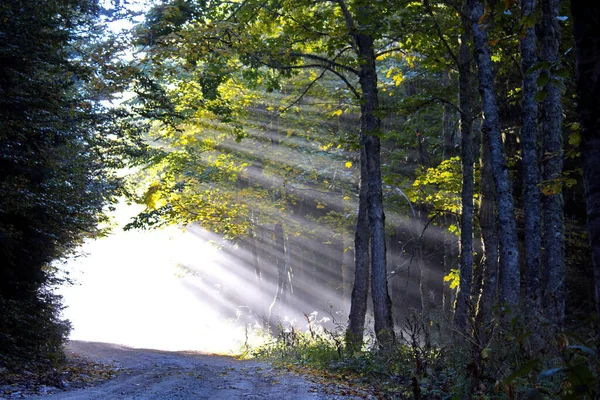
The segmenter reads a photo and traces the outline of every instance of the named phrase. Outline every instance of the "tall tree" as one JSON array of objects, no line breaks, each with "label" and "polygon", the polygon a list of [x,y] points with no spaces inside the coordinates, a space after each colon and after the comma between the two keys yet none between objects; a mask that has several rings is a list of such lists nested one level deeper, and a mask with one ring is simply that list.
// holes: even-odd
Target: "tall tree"
[{"label": "tall tree", "polygon": [[522,121],[520,134],[523,184],[525,273],[525,293],[526,311],[532,315],[539,313],[541,305],[541,272],[542,246],[541,223],[541,196],[539,186],[538,151],[538,108],[536,96],[538,90],[536,82],[539,75],[539,69],[533,68],[537,61],[537,50],[535,30],[534,15],[536,4],[536,0],[524,0],[521,5],[524,23],[522,35],[520,41],[522,84]]},{"label": "tall tree", "polygon": [[542,197],[543,213],[544,280],[544,306],[547,318],[558,327],[562,327],[565,309],[564,230],[562,184],[563,160],[562,126],[563,116],[561,97],[561,89],[562,79],[555,72],[560,66],[559,43],[560,43],[559,16],[560,0],[540,0],[542,15],[539,29],[540,45],[540,60],[547,65],[540,75],[546,83],[544,89],[545,97],[541,105],[541,114],[540,121],[542,141],[542,176],[545,183],[549,184]]},{"label": "tall tree", "polygon": [[511,183],[502,139],[496,94],[494,86],[494,73],[486,28],[486,19],[490,18],[490,14],[484,14],[483,4],[477,0],[467,0],[467,14],[471,19],[475,59],[477,65],[479,81],[479,91],[481,96],[484,118],[482,129],[489,138],[490,164],[496,188],[499,234],[501,248],[500,261],[500,302],[505,304],[514,309],[518,306],[520,298],[519,244],[518,240]]},{"label": "tall tree", "polygon": [[368,187],[367,201],[370,236],[371,264],[371,288],[373,301],[376,336],[381,345],[388,347],[395,343],[395,336],[391,308],[391,301],[388,290],[385,233],[385,219],[383,205],[380,152],[381,121],[378,115],[379,109],[376,62],[374,36],[368,31],[373,30],[377,15],[375,9],[366,2],[358,0],[354,5],[354,17],[343,0],[338,0],[348,30],[352,40],[352,47],[359,60],[359,84],[361,88],[361,145],[365,150]]},{"label": "tall tree", "polygon": [[474,185],[473,124],[472,78],[471,69],[472,54],[470,44],[472,37],[472,31],[468,1],[465,1],[461,10],[461,22],[462,26],[461,39],[458,57],[459,81],[460,122],[461,138],[462,186],[461,199],[462,209],[461,216],[460,251],[460,264],[459,273],[460,279],[459,288],[456,299],[454,318],[456,326],[462,331],[466,330],[472,279],[473,263],[473,207]]}]

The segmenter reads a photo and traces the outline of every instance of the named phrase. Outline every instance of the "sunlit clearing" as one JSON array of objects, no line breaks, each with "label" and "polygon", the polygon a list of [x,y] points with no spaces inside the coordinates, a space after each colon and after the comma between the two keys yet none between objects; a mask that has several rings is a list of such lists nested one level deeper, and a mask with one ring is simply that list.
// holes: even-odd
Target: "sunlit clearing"
[{"label": "sunlit clearing", "polygon": [[[84,255],[68,260],[64,267],[75,281],[75,285],[60,287],[66,307],[63,315],[74,324],[70,339],[116,343],[135,347],[168,350],[194,350],[215,353],[238,353],[246,341],[244,321],[233,321],[230,313],[223,313],[223,303],[226,299],[221,297],[220,288],[204,283],[203,291],[189,289],[196,286],[200,280],[199,276],[185,277],[181,267],[191,262],[201,270],[213,276],[223,269],[214,261],[218,251],[205,239],[175,227],[160,230],[123,232],[119,227],[106,238],[86,242],[80,250]],[[117,211],[117,218],[121,225],[132,215],[139,211],[139,207],[120,204]],[[226,304],[226,308],[235,312],[236,304]]]}]

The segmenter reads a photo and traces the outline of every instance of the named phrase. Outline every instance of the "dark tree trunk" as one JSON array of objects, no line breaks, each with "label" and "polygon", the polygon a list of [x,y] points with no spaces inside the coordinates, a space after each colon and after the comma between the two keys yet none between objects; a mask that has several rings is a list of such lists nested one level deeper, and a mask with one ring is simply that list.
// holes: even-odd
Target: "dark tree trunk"
[{"label": "dark tree trunk", "polygon": [[361,107],[361,133],[366,154],[368,179],[368,214],[370,234],[371,264],[371,287],[374,310],[375,330],[378,342],[385,347],[395,344],[395,337],[391,309],[391,300],[388,293],[385,233],[385,217],[383,209],[383,204],[380,153],[380,120],[376,113],[378,107],[377,88],[377,76],[375,66],[375,58],[373,44],[373,38],[367,35],[357,35],[358,39],[361,59],[365,60],[362,65],[359,78],[362,91],[363,103]]},{"label": "dark tree trunk", "polygon": [[479,211],[479,215],[482,244],[484,255],[482,266],[482,284],[477,308],[476,325],[479,328],[477,334],[480,344],[487,345],[488,339],[488,334],[486,328],[491,319],[492,309],[494,305],[497,292],[498,274],[499,250],[495,204],[496,200],[490,163],[490,158],[488,138],[484,133],[482,138],[481,153],[481,176],[480,185],[481,205]]},{"label": "dark tree trunk", "polygon": [[361,166],[358,213],[354,241],[355,266],[354,283],[351,298],[351,306],[349,318],[349,324],[346,333],[346,348],[349,353],[357,352],[361,350],[363,342],[365,318],[367,309],[367,302],[369,287],[369,231],[367,211],[367,193],[368,189],[367,182],[366,160],[364,148],[361,148],[360,166]]},{"label": "dark tree trunk", "polygon": [[[558,328],[562,327],[564,319],[565,297],[564,274],[564,230],[562,186],[561,182],[563,167],[562,142],[562,111],[560,83],[561,78],[555,75],[550,69],[542,71],[551,78],[545,87],[546,96],[541,105],[541,116],[540,120],[542,141],[542,152],[544,156],[542,162],[542,177],[545,182],[558,182],[543,193],[542,199],[544,263],[544,286],[543,303],[547,318]],[[559,0],[541,0],[542,18],[539,29],[540,43],[540,60],[558,65],[559,59],[559,45],[560,35],[558,23],[559,9]]]},{"label": "dark tree trunk", "polygon": [[[574,29],[577,72],[578,112],[581,128],[581,153],[587,212],[587,225],[592,253],[593,275],[595,290],[597,321],[600,321],[600,180],[597,175],[600,170],[600,109],[600,46],[600,36],[597,31],[600,24],[600,5],[596,3],[585,2],[580,0],[573,0],[571,3],[574,20]],[[596,323],[597,337],[596,349],[600,360],[600,323]]]},{"label": "dark tree trunk", "polygon": [[[538,109],[537,102],[534,97],[538,90],[536,82],[539,75],[539,70],[528,72],[537,62],[537,53],[535,26],[526,28],[525,35],[520,41],[521,61],[521,68],[523,77],[522,90],[522,123],[520,139],[521,145],[523,188],[524,231],[525,269],[525,298],[526,312],[532,317],[539,315],[541,307],[541,269],[542,247],[541,224],[541,196],[539,186],[538,155],[537,145],[538,141]],[[523,0],[521,6],[524,19],[535,11],[537,0]]]},{"label": "dark tree trunk", "polygon": [[462,172],[462,187],[461,198],[462,208],[460,238],[460,265],[459,269],[460,285],[456,297],[454,320],[456,327],[462,332],[466,331],[469,300],[471,295],[471,288],[473,264],[473,207],[474,185],[474,169],[473,142],[472,129],[473,131],[471,72],[471,53],[469,45],[471,40],[472,30],[465,3],[463,9],[461,43],[459,51],[459,100],[461,112],[461,150]]},{"label": "dark tree trunk", "polygon": [[512,190],[502,139],[494,81],[494,74],[485,26],[479,22],[483,15],[483,5],[477,0],[466,0],[469,5],[473,34],[474,52],[478,70],[479,86],[484,116],[482,130],[489,138],[490,162],[496,188],[499,234],[501,247],[500,266],[500,301],[514,309],[518,307],[520,296],[520,284],[519,251]]},{"label": "dark tree trunk", "polygon": [[368,189],[367,199],[371,257],[371,285],[374,313],[375,331],[377,340],[381,346],[388,348],[395,344],[395,337],[391,307],[391,301],[388,290],[387,281],[386,249],[385,234],[385,218],[383,207],[380,148],[381,121],[377,113],[379,107],[377,81],[376,61],[373,36],[368,33],[369,27],[372,22],[372,11],[368,4],[360,5],[357,10],[356,23],[343,0],[337,0],[346,21],[346,25],[351,37],[354,51],[360,61],[359,76],[359,83],[361,90],[361,127],[360,131],[361,145],[365,149]]}]

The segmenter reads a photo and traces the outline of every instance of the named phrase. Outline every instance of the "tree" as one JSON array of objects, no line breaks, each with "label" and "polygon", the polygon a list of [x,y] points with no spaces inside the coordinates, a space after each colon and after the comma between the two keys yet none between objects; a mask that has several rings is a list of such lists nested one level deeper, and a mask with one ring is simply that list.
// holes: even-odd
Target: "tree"
[{"label": "tree", "polygon": [[[276,88],[280,87],[280,80],[300,70],[312,70],[318,72],[306,86],[301,98],[319,81],[330,74],[340,80],[354,97],[354,101],[360,104],[361,112],[360,143],[365,149],[367,180],[367,199],[373,298],[375,305],[375,323],[380,343],[394,343],[391,307],[387,286],[385,235],[385,225],[382,198],[380,147],[381,130],[378,104],[376,58],[376,41],[381,34],[374,22],[382,10],[360,2],[337,1],[332,3],[288,2],[274,4],[261,2],[246,2],[239,5],[215,3],[204,8],[186,25],[179,19],[173,19],[170,15],[179,15],[177,2],[164,7],[174,7],[173,13],[164,13],[165,22],[161,25],[177,27],[179,38],[185,37],[183,45],[174,49],[169,42],[177,38],[170,34],[161,39],[151,36],[155,42],[153,53],[172,62],[179,54],[184,61],[179,67],[178,72],[199,74],[202,95],[207,101],[200,107],[222,117],[222,122],[232,122],[232,102],[226,102],[219,92],[227,81],[223,69],[228,68],[238,69],[246,82],[265,78]],[[144,34],[157,30],[150,26]],[[157,75],[167,77],[159,68]],[[210,23],[203,19],[210,14]],[[205,62],[208,57],[212,63]]]},{"label": "tree", "polygon": [[514,200],[512,194],[512,188],[506,163],[506,157],[502,140],[494,80],[494,73],[486,28],[486,19],[490,18],[490,14],[484,14],[484,6],[477,0],[467,0],[468,5],[466,9],[471,18],[475,59],[477,64],[479,83],[479,91],[481,96],[484,118],[482,129],[489,138],[490,158],[490,164],[496,188],[499,235],[501,249],[500,260],[500,302],[514,309],[519,306],[520,296],[519,247],[514,210]]},{"label": "tree", "polygon": [[459,272],[460,280],[454,315],[455,325],[462,331],[466,330],[468,307],[470,301],[473,265],[473,207],[474,185],[474,163],[472,130],[473,130],[471,67],[471,48],[469,44],[472,39],[472,29],[469,15],[468,2],[465,1],[461,13],[462,32],[458,58],[459,78],[459,95],[461,118],[461,160],[462,164],[461,221],[460,254],[460,267]]},{"label": "tree", "polygon": [[534,316],[540,312],[541,304],[541,265],[542,250],[541,227],[541,196],[539,186],[538,151],[538,107],[536,97],[538,90],[536,82],[540,71],[534,67],[538,61],[535,28],[533,21],[536,4],[536,0],[527,0],[522,3],[523,20],[525,24],[520,41],[521,63],[521,72],[523,76],[521,105],[522,109],[521,148],[523,187],[525,274],[525,300],[527,312]]},{"label": "tree", "polygon": [[544,68],[540,75],[540,80],[546,83],[542,93],[546,93],[541,105],[540,123],[542,140],[542,176],[546,186],[542,196],[544,264],[544,289],[543,300],[546,316],[557,328],[562,327],[564,320],[565,301],[564,236],[563,205],[562,188],[563,158],[562,132],[563,114],[561,92],[562,78],[555,73],[560,67],[560,58],[559,51],[560,35],[558,18],[560,1],[555,0],[541,0],[542,15],[540,26],[540,60],[549,68]]},{"label": "tree", "polygon": [[1,3],[0,8],[0,206],[0,253],[3,264],[0,273],[0,365],[12,365],[16,359],[32,360],[57,359],[61,353],[61,345],[69,330],[68,323],[59,319],[60,299],[52,293],[50,286],[58,281],[50,262],[69,253],[86,236],[98,233],[96,226],[101,219],[103,206],[113,199],[118,189],[118,181],[108,168],[122,166],[138,129],[134,120],[123,121],[123,110],[106,108],[102,102],[111,100],[115,91],[119,91],[124,85],[122,78],[127,68],[119,63],[104,63],[104,56],[109,57],[121,48],[118,42],[109,40],[110,44],[98,39],[101,27],[96,24],[100,9],[96,1],[59,1],[49,2],[21,1]]}]

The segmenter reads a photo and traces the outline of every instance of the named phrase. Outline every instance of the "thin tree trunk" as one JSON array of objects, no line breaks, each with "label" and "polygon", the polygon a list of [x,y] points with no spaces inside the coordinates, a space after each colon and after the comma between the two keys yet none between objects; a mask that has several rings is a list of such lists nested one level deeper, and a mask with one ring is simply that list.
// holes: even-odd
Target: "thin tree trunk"
[{"label": "thin tree trunk", "polygon": [[255,277],[257,283],[262,291],[262,272],[260,267],[260,263],[257,246],[257,240],[256,235],[254,231],[254,218],[250,218],[249,225],[249,229],[248,231],[251,248],[252,255],[254,267]]},{"label": "thin tree trunk", "polygon": [[[525,36],[520,40],[521,62],[521,68],[523,77],[522,90],[522,123],[520,139],[521,143],[523,186],[524,234],[525,266],[525,311],[532,317],[538,316],[541,308],[541,270],[542,248],[541,221],[541,196],[539,186],[538,155],[537,145],[538,141],[538,106],[535,97],[538,89],[536,84],[539,74],[538,70],[528,72],[537,62],[537,52],[535,27],[531,26],[525,29]],[[523,0],[521,6],[524,20],[535,12],[536,0]]]},{"label": "thin tree trunk", "polygon": [[[456,134],[454,126],[456,119],[456,109],[450,105],[445,103],[443,106],[442,125],[443,133],[443,159],[448,159],[457,155],[456,142]],[[449,275],[451,269],[456,268],[457,262],[456,263],[458,247],[456,246],[457,241],[454,234],[446,230],[444,234],[443,244],[444,248],[443,269],[443,276]],[[445,282],[443,282],[442,297],[442,310],[445,316],[452,306],[449,285]],[[458,223],[455,215],[448,213],[444,216],[444,224],[447,229],[450,226]],[[451,83],[450,75],[450,71],[445,71],[442,78],[444,87],[449,87]],[[467,55],[470,61],[470,56],[467,49]]]},{"label": "thin tree trunk", "polygon": [[[542,198],[543,214],[544,280],[544,294],[543,301],[547,318],[558,328],[562,327],[564,320],[565,298],[564,275],[564,231],[562,185],[560,181],[563,169],[562,140],[562,110],[560,84],[560,77],[553,75],[549,69],[542,71],[551,78],[545,87],[546,96],[541,105],[541,114],[542,150],[544,156],[542,162],[542,177],[545,182],[559,182],[545,191]],[[541,0],[542,12],[542,20],[540,26],[540,60],[558,65],[559,59],[559,45],[560,35],[558,23],[559,9],[559,0]]]},{"label": "thin tree trunk", "polygon": [[285,244],[284,232],[282,223],[279,221],[275,224],[274,231],[274,243],[275,247],[273,250],[277,272],[278,279],[277,284],[277,290],[272,303],[269,309],[269,324],[272,330],[275,326],[275,317],[280,317],[279,312],[281,310],[282,306],[286,304],[287,300],[288,285],[289,281],[287,268]]},{"label": "thin tree trunk", "polygon": [[[425,262],[424,258],[426,237],[424,231],[418,241],[416,252],[417,261],[419,268],[419,288],[421,303],[421,315],[424,325],[424,337],[426,349],[430,347],[430,318],[429,295],[429,280],[430,272],[429,267]],[[417,136],[419,155],[419,164],[423,167],[429,166],[428,158],[423,145],[423,138],[419,131],[417,131]],[[419,212],[418,214],[420,223],[418,227],[425,227],[428,217],[428,209],[425,203],[419,204]]]},{"label": "thin tree trunk", "polygon": [[474,185],[474,164],[472,131],[473,127],[471,77],[471,55],[469,44],[471,40],[472,30],[465,3],[463,9],[461,42],[459,50],[459,100],[461,112],[461,150],[462,172],[462,187],[461,198],[462,208],[460,238],[460,262],[459,271],[460,281],[456,299],[454,318],[455,325],[460,332],[465,332],[467,328],[468,303],[470,299],[473,263],[473,207]]},{"label": "thin tree trunk", "polygon": [[348,327],[346,331],[346,349],[350,354],[360,351],[363,345],[364,327],[367,308],[367,302],[369,287],[369,233],[367,205],[367,196],[368,188],[365,149],[361,148],[360,164],[361,168],[360,180],[358,213],[354,241],[355,267],[354,283],[351,298],[351,304]]},{"label": "thin tree trunk", "polygon": [[[442,152],[443,150],[442,158],[445,160],[455,156],[457,153],[455,131],[454,126],[456,119],[456,110],[451,104],[444,103],[442,110],[442,123],[443,145]],[[443,72],[442,83],[445,88],[451,87],[450,71],[448,70]]]},{"label": "thin tree trunk", "polygon": [[482,125],[482,131],[489,136],[490,160],[491,168],[495,183],[496,189],[499,231],[499,235],[501,246],[500,269],[501,282],[500,293],[500,301],[514,310],[519,305],[520,295],[520,278],[518,241],[512,190],[502,139],[494,81],[494,75],[486,29],[479,22],[483,15],[483,5],[477,0],[467,0],[469,11],[467,15],[471,15],[475,59],[478,67],[479,89],[482,101],[483,114],[485,118]]},{"label": "thin tree trunk", "polygon": [[[600,321],[600,180],[597,175],[600,170],[600,115],[598,111],[600,107],[600,54],[600,36],[597,29],[600,24],[600,4],[575,0],[571,2],[574,21],[574,29],[576,56],[578,100],[578,113],[581,126],[581,153],[587,212],[587,225],[592,253],[593,275],[595,290],[597,321]],[[596,323],[597,339],[596,346],[598,359],[600,359],[600,323]],[[600,392],[596,398],[600,399]]]},{"label": "thin tree trunk", "polygon": [[351,297],[351,287],[352,283],[351,276],[351,265],[353,261],[353,258],[351,250],[348,245],[347,238],[343,237],[341,240],[342,246],[342,274],[341,278],[342,282],[342,298],[344,302],[348,301]]}]

